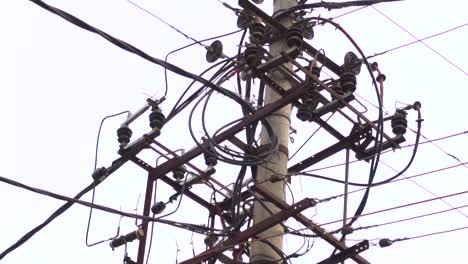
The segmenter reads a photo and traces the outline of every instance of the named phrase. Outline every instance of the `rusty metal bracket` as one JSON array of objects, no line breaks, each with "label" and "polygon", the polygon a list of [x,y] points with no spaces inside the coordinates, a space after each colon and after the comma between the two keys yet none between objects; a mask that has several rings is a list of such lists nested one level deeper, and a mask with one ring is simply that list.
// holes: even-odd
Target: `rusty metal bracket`
[{"label": "rusty metal bracket", "polygon": [[363,136],[367,134],[368,129],[362,129],[346,137],[340,139],[340,141],[333,145],[298,163],[292,166],[288,169],[288,173],[292,173],[299,172],[315,164],[336,153],[344,149],[349,147],[353,149],[355,147],[354,143],[358,142],[359,140],[363,139]]},{"label": "rusty metal bracket", "polygon": [[[293,216],[296,220],[302,224],[307,227],[321,238],[323,239],[336,248],[341,251],[345,251],[349,248],[332,235],[328,233],[322,228],[318,225],[302,214],[298,213]],[[290,206],[286,203],[279,200],[275,195],[264,189],[259,186],[255,186],[255,191],[267,199],[280,209],[284,210]],[[356,254],[349,257],[359,264],[371,264],[362,257]]]},{"label": "rusty metal bracket", "polygon": [[319,264],[336,264],[346,260],[368,249],[369,247],[369,240],[365,240],[361,242],[351,247],[350,247],[343,251],[330,257],[330,258],[324,260],[318,263]]},{"label": "rusty metal bracket", "polygon": [[285,207],[281,211],[243,231],[235,234],[233,237],[219,243],[211,249],[208,250],[192,258],[179,263],[182,264],[188,264],[199,263],[206,260],[210,258],[218,255],[225,251],[230,249],[239,244],[241,244],[251,238],[285,220],[292,216],[294,216],[304,210],[316,205],[316,202],[312,199],[306,198],[293,205]]}]

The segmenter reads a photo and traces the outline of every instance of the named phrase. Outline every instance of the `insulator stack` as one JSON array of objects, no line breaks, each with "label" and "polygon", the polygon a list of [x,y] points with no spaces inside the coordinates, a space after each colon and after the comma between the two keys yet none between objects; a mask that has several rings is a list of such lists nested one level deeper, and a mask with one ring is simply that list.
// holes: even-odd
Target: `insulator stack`
[{"label": "insulator stack", "polygon": [[265,35],[265,26],[261,23],[257,22],[253,22],[250,28],[251,41],[254,43],[262,43],[264,39]]},{"label": "insulator stack", "polygon": [[[313,112],[317,107],[319,102],[316,93],[314,92],[316,87],[315,82],[310,77],[306,77],[306,83],[307,85],[305,94],[301,101],[302,101],[302,104],[298,107],[298,111],[296,115],[299,120],[306,121],[311,120],[313,116]],[[311,71],[311,72],[314,76],[318,78],[320,75],[320,71],[321,71],[320,67],[314,66]]]},{"label": "insulator stack", "polygon": [[213,154],[211,151],[208,151],[204,153],[205,164],[208,166],[214,167],[217,163],[217,159]]},{"label": "insulator stack", "polygon": [[303,43],[303,33],[300,27],[293,27],[288,30],[286,38],[287,40],[287,45],[290,47],[294,47],[301,48]]},{"label": "insulator stack", "polygon": [[129,127],[125,126],[122,127],[121,127],[117,130],[118,142],[119,142],[121,146],[126,146],[130,141],[132,135],[132,131]]},{"label": "insulator stack", "polygon": [[254,67],[257,66],[260,62],[259,53],[259,49],[256,44],[252,44],[248,46],[244,52],[244,58],[246,62],[250,67]]},{"label": "insulator stack", "polygon": [[407,115],[406,111],[400,109],[396,111],[391,120],[391,124],[393,133],[397,135],[403,135],[406,133],[407,127],[407,121],[406,117]]},{"label": "insulator stack", "polygon": [[157,107],[153,107],[151,114],[149,115],[150,127],[154,129],[156,128],[160,130],[161,130],[165,122],[165,116],[162,112],[160,108],[156,106]]},{"label": "insulator stack", "polygon": [[172,171],[173,173],[173,177],[177,182],[181,182],[184,179],[186,171],[185,168],[185,166],[182,166],[177,168]]},{"label": "insulator stack", "polygon": [[347,71],[343,73],[340,79],[340,83],[343,93],[354,92],[355,92],[357,83],[356,77],[353,72]]}]

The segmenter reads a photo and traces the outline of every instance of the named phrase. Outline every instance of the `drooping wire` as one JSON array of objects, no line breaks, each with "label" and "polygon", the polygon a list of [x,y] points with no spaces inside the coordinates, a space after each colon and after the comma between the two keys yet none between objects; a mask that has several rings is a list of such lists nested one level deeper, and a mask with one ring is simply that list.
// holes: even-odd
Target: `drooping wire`
[{"label": "drooping wire", "polygon": [[[102,127],[105,121],[110,118],[116,117],[123,114],[127,114],[130,115],[130,111],[127,110],[116,114],[110,115],[107,116],[102,119],[99,127],[96,141],[95,152],[94,164],[93,168],[93,172],[96,171],[97,167],[98,156],[99,144]],[[110,239],[107,239],[91,243],[88,242],[90,226],[91,224],[92,212],[93,208],[91,206],[89,213],[87,227],[86,231],[85,244],[89,247],[100,244],[109,240]],[[91,201],[92,205],[94,203],[95,195],[95,188],[93,188],[92,191],[92,196]]]}]

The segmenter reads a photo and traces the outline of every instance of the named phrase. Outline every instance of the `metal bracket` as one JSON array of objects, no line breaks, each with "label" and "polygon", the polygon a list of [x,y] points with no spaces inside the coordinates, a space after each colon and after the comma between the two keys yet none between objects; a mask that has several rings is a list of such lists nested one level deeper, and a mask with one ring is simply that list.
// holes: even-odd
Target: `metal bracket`
[{"label": "metal bracket", "polygon": [[365,240],[353,246],[348,248],[341,252],[332,256],[331,257],[320,262],[317,264],[336,264],[346,260],[353,257],[366,250],[369,248],[369,240]]}]

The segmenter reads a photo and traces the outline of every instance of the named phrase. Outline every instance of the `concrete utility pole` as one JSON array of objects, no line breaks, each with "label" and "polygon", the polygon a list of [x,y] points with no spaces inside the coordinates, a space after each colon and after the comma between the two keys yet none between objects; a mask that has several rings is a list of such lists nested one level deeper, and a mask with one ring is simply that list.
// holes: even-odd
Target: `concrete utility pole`
[{"label": "concrete utility pole", "polygon": [[[283,201],[285,200],[285,182],[283,181],[272,183],[267,180],[276,173],[284,175],[287,174],[287,168],[288,156],[287,149],[289,137],[291,105],[287,105],[266,118],[271,124],[278,138],[280,148],[277,154],[260,167],[258,165],[256,183],[277,196]],[[277,225],[258,235],[257,238],[268,238],[265,243],[258,239],[251,242],[250,263],[274,263],[275,260],[280,262],[282,256],[272,248],[282,250],[284,230],[281,225]],[[255,201],[254,206],[253,219],[254,225],[269,217],[280,210],[270,202],[264,200],[263,202]],[[271,44],[270,51],[273,56],[278,55],[288,48],[285,37]],[[280,73],[275,71],[271,74],[271,78],[284,89],[287,90],[291,88],[291,83]],[[274,12],[292,7],[297,5],[297,0],[274,0]],[[265,95],[265,105],[282,98],[272,89],[267,87]],[[268,144],[270,140],[267,133],[264,128],[261,133],[261,144]],[[280,21],[284,25],[288,27],[292,24],[292,20],[289,16]],[[292,69],[292,64],[286,66]]]}]

